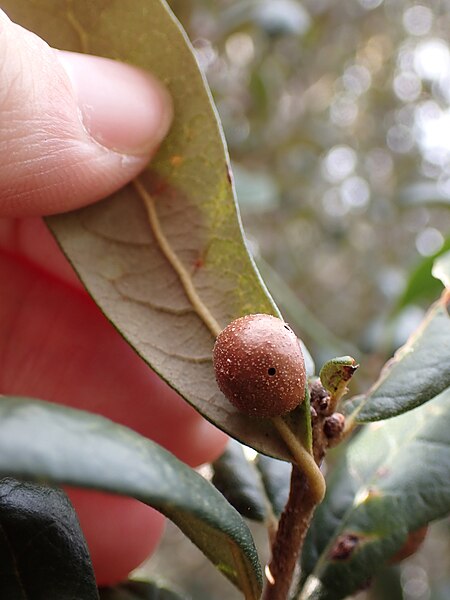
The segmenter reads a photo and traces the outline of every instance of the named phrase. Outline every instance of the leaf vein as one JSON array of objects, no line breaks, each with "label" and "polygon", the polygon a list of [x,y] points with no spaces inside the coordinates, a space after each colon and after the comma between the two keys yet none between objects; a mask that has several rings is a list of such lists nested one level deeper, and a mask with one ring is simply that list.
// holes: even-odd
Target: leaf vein
[{"label": "leaf vein", "polygon": [[142,199],[146,208],[151,228],[160,249],[171,265],[176,272],[185,291],[195,311],[210,331],[215,338],[222,329],[203,302],[199,296],[193,284],[191,277],[172,248],[161,227],[153,198],[149,195],[144,186],[138,179],[134,179],[133,183],[138,193]]}]

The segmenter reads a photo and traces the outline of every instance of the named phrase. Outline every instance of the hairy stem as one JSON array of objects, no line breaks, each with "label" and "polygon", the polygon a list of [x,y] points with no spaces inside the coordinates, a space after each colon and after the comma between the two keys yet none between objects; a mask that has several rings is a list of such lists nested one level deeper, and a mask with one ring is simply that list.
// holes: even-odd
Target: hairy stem
[{"label": "hairy stem", "polygon": [[316,494],[311,491],[307,477],[295,464],[292,468],[290,493],[288,501],[280,520],[277,535],[272,548],[272,558],[266,570],[267,583],[263,596],[263,600],[287,600],[293,577],[307,531],[315,509],[318,503]]},{"label": "hairy stem", "polygon": [[291,451],[294,461],[292,469],[289,499],[280,520],[276,536],[272,546],[272,558],[266,569],[266,586],[262,600],[287,600],[303,545],[315,508],[322,500],[325,494],[325,481],[319,467],[324,456],[327,445],[327,439],[323,432],[323,426],[326,416],[317,417],[317,413],[314,408],[315,419],[312,424],[312,433],[313,443],[309,452],[303,445],[301,441],[282,418],[274,418],[273,423],[282,438]]}]

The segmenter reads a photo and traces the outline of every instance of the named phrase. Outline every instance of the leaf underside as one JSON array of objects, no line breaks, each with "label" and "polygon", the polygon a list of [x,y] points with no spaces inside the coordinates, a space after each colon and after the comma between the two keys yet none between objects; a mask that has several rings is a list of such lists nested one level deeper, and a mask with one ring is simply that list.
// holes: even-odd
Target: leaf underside
[{"label": "leaf underside", "polygon": [[280,517],[287,503],[290,489],[291,471],[291,465],[286,462],[277,460],[263,455],[259,455],[256,460],[256,466],[260,472],[262,480],[268,500],[276,517]]},{"label": "leaf underside", "polygon": [[[279,314],[254,266],[244,243],[222,132],[207,88],[189,42],[164,1],[160,0],[33,0],[0,0],[0,4],[12,19],[34,31],[55,47],[118,59],[151,71],[164,82],[173,97],[175,120],[169,135],[149,167],[138,179],[103,202],[67,214],[50,217],[47,222],[87,289],[106,316],[143,359],[204,416],[234,437],[264,453],[288,460],[290,455],[269,420],[249,419],[238,412],[218,390],[213,373],[211,354],[217,331],[239,316],[251,313]],[[205,311],[198,311],[166,251],[168,247]]]},{"label": "leaf underside", "polygon": [[9,478],[0,479],[0,597],[6,600],[98,600],[96,583],[87,547],[74,510],[68,499],[62,491],[26,482],[22,482]]},{"label": "leaf underside", "polygon": [[241,515],[249,519],[262,522],[267,518],[267,501],[261,479],[254,463],[247,460],[242,447],[236,440],[230,440],[226,450],[218,460],[213,463],[213,483],[216,487],[238,511]]},{"label": "leaf underside", "polygon": [[354,398],[345,404],[345,411],[359,422],[369,422],[389,418],[406,412],[430,400],[450,386],[450,319],[448,311],[449,297],[445,295],[431,307],[422,325],[386,365],[379,379],[366,395]]},{"label": "leaf underside", "polygon": [[[401,416],[379,423],[370,424],[350,444],[345,454],[337,465],[328,483],[327,494],[323,503],[317,510],[306,540],[303,558],[303,579],[309,576],[299,600],[339,600],[361,588],[403,545],[408,534],[419,529],[431,521],[446,516],[450,503],[450,388],[428,403]],[[344,550],[350,541],[351,550],[347,556]]]},{"label": "leaf underside", "polygon": [[213,465],[214,472],[213,483],[242,516],[252,520],[270,523],[273,516],[279,518],[287,502],[290,488],[291,466],[288,462],[282,461],[260,454],[253,459],[247,459],[241,445],[234,440],[230,440],[225,453]]},{"label": "leaf underside", "polygon": [[99,416],[45,402],[23,398],[0,397],[0,475],[58,485],[63,484],[90,488],[133,497],[159,510],[175,523],[234,584],[249,590],[249,598],[259,598],[262,580],[259,562],[251,534],[241,517],[212,485],[194,471],[158,445],[128,429]]}]

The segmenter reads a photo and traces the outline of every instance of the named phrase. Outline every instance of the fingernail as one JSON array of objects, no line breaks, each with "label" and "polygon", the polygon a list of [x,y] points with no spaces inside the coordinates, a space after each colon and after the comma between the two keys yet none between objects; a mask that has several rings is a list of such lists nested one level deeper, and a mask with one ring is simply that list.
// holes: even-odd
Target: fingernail
[{"label": "fingernail", "polygon": [[80,112],[84,127],[94,140],[109,149],[125,154],[140,155],[151,154],[159,145],[167,133],[172,119],[172,103],[169,94],[160,82],[149,74],[137,68],[113,60],[70,52],[60,51],[58,56],[68,74],[77,96]]}]

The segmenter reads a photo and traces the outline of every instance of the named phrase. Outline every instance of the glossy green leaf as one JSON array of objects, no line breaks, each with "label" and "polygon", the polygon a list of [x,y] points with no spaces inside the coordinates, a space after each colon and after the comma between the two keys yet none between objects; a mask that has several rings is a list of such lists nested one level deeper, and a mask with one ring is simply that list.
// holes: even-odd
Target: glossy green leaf
[{"label": "glossy green leaf", "polygon": [[409,532],[415,531],[429,522],[446,516],[450,503],[450,388],[425,405],[389,421],[370,424],[350,444],[329,480],[325,500],[317,510],[306,541],[303,557],[303,574],[308,577],[299,600],[339,600],[353,593],[367,582],[403,545]]},{"label": "glossy green leaf", "polygon": [[152,582],[130,581],[112,588],[106,588],[100,589],[100,600],[188,600],[187,596],[183,596],[162,586]]},{"label": "glossy green leaf", "polygon": [[404,346],[399,349],[391,360],[387,363],[378,380],[366,395],[352,399],[345,406],[345,411],[359,422],[375,421],[395,416],[412,409],[428,401],[450,386],[450,319],[445,298],[441,298],[429,311],[420,328],[415,332]]},{"label": "glossy green leaf", "polygon": [[246,249],[238,216],[223,135],[206,85],[186,36],[163,0],[33,0],[0,0],[0,4],[11,18],[39,34],[53,46],[122,60],[151,71],[166,84],[174,100],[175,118],[170,134],[147,170],[138,179],[105,201],[74,212],[49,218],[48,222],[58,241],[97,304],[142,358],[203,414],[234,437],[264,452],[289,459],[288,451],[269,420],[252,420],[239,413],[218,390],[212,369],[211,352],[218,331],[239,315],[259,312],[277,314],[277,310],[266,290]]},{"label": "glossy green leaf", "polygon": [[419,263],[409,276],[406,287],[399,299],[393,312],[397,313],[402,309],[410,304],[428,302],[428,304],[435,300],[439,296],[442,291],[442,284],[433,276],[432,271],[433,266],[439,256],[450,249],[450,238],[447,238],[439,252],[432,256],[426,257]]},{"label": "glossy green leaf", "polygon": [[259,598],[261,584],[260,565],[250,532],[240,516],[211,484],[160,446],[128,429],[99,416],[40,401],[23,398],[0,397],[0,474],[28,480],[93,488],[133,497],[156,508],[174,522],[234,584],[248,591],[248,598]]},{"label": "glossy green leaf", "polygon": [[214,470],[213,482],[216,486],[227,499],[244,517],[258,521],[271,520],[273,515],[277,518],[281,515],[288,498],[290,487],[291,467],[290,463],[259,454],[252,460],[247,459],[241,445],[237,442],[231,441],[222,457],[213,464]]},{"label": "glossy green leaf", "polygon": [[256,462],[256,466],[260,472],[262,480],[268,500],[276,517],[280,516],[284,509],[289,496],[291,473],[292,468],[289,463],[275,459],[262,455],[258,455]]},{"label": "glossy green leaf", "polygon": [[98,600],[96,583],[87,547],[74,510],[63,491],[8,478],[0,480],[0,598],[7,600]]},{"label": "glossy green leaf", "polygon": [[226,450],[223,454],[213,465],[214,472],[212,482],[242,516],[252,520],[263,521],[267,518],[267,501],[260,476],[253,462],[248,462],[241,444],[234,440],[230,440]]}]

